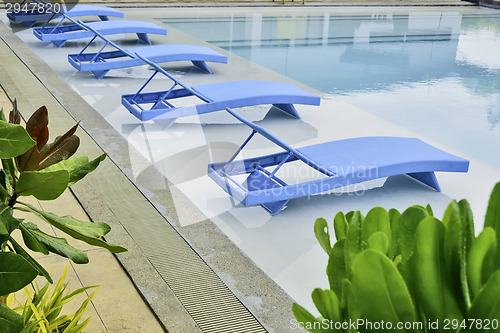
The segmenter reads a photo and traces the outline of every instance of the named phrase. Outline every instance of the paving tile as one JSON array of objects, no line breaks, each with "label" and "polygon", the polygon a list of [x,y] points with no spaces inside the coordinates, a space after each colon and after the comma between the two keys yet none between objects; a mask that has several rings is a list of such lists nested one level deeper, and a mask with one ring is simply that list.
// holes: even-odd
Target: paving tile
[{"label": "paving tile", "polygon": [[102,286],[99,291],[94,297],[93,302],[99,314],[107,329],[114,332],[145,332],[152,333],[164,331],[155,318],[140,295],[136,290],[123,269],[109,252],[103,249],[88,251],[91,265],[76,265],[75,269],[83,284],[88,285],[93,285],[98,284]]}]

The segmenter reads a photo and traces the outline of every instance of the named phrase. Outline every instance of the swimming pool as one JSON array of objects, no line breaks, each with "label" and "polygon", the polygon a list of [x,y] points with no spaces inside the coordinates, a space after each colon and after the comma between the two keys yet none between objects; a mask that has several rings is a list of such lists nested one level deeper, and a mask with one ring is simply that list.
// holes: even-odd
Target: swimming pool
[{"label": "swimming pool", "polygon": [[[77,53],[86,45],[85,41],[70,42],[62,49],[42,43],[26,30],[16,34],[61,77],[118,132],[127,140],[131,151],[136,148],[150,163],[131,159],[133,155],[116,151],[104,132],[96,138],[117,163],[124,161],[124,171],[156,208],[181,230],[195,230],[206,237],[204,232],[222,233],[296,301],[310,309],[314,308],[309,294],[316,287],[328,287],[324,270],[327,258],[315,239],[313,229],[314,219],[321,216],[331,221],[337,211],[361,210],[364,214],[374,206],[402,209],[414,204],[432,205],[436,216],[441,216],[451,198],[468,198],[480,226],[490,188],[495,180],[500,178],[500,171],[472,158],[469,174],[437,174],[444,193],[432,191],[402,175],[364,185],[362,196],[348,190],[328,195],[319,195],[292,200],[285,211],[273,217],[260,207],[243,207],[233,200],[205,175],[207,164],[228,159],[237,147],[249,135],[249,129],[222,113],[179,119],[167,131],[151,122],[140,122],[120,104],[121,94],[135,92],[152,73],[147,66],[111,71],[104,80],[96,80],[91,73],[77,73],[67,62],[67,53]],[[419,83],[428,95],[436,94],[435,103],[444,103],[448,98],[447,85],[424,89],[434,78],[398,83],[390,69],[402,51],[425,41],[409,43],[407,33],[406,41],[391,40],[391,17],[425,16],[435,23],[435,16],[448,27],[429,49],[423,47],[421,55],[431,55],[445,43],[459,45],[457,17],[462,25],[464,13],[453,8],[437,9],[404,9],[411,14],[394,14],[388,8],[368,16],[379,32],[376,40],[370,40],[372,34],[361,25],[355,38],[340,34],[339,38],[309,37],[303,34],[308,31],[334,31],[351,30],[370,9],[354,10],[360,13],[353,15],[335,9],[308,9],[312,22],[295,19],[303,16],[303,9],[274,10],[286,23],[278,29],[271,20],[267,26],[239,22],[240,35],[252,41],[250,46],[219,44],[229,56],[228,64],[210,64],[214,75],[208,75],[184,63],[168,63],[163,67],[187,85],[195,85],[242,79],[289,81],[301,85],[292,79],[291,69],[304,72],[304,78],[318,73],[337,82],[351,82],[347,88],[324,89],[322,93],[305,85],[301,87],[322,95],[320,107],[298,106],[302,120],[286,118],[268,111],[268,106],[240,110],[248,118],[257,122],[284,141],[295,147],[360,136],[402,136],[417,137],[449,152],[470,158],[455,140],[469,140],[468,136],[447,138],[463,120],[431,114],[404,114],[396,107],[392,113],[378,114],[371,109],[376,102],[386,111],[393,86],[399,89],[392,91],[396,100],[414,94],[400,95],[403,90]],[[227,17],[265,22],[262,9],[170,9],[156,12],[161,19],[154,20],[168,27],[168,36],[152,36],[153,43],[190,44],[217,46],[200,39],[194,30],[215,29],[217,20],[227,23]],[[264,139],[249,143],[243,158],[274,153],[275,149]],[[331,47],[338,52],[323,59],[318,69],[307,69],[321,49]],[[376,73],[372,75],[365,58],[357,59],[353,56],[359,47],[361,54],[382,54],[388,57],[374,57]],[[149,11],[135,9],[127,12],[127,19],[153,20]],[[134,38],[118,36],[116,42],[125,47],[140,46]],[[154,183],[149,180],[152,169],[158,170],[167,181]],[[170,82],[163,77],[152,81],[153,89],[162,90]],[[355,75],[375,81],[371,85],[355,83]],[[281,37],[265,43],[264,32],[273,32]],[[467,9],[466,13],[481,11],[486,18],[497,12],[490,10]],[[221,37],[237,33],[225,26],[218,33]],[[418,131],[410,117],[416,118],[428,131]],[[473,150],[481,151],[486,148],[478,141],[473,141]],[[259,61],[267,61],[282,66],[270,69]],[[328,67],[340,62],[337,75]],[[420,58],[407,56],[406,63],[418,62]],[[413,107],[413,100],[404,104],[404,112]],[[475,121],[467,120],[467,124],[477,132]],[[243,53],[262,56],[247,60]],[[274,49],[281,51],[273,56],[264,54]],[[275,43],[287,46],[279,49],[268,45]],[[251,303],[259,308],[259,299],[250,299]],[[345,26],[341,29],[333,28],[338,21]],[[204,228],[208,220],[217,227]],[[204,26],[197,26],[196,20],[206,21]],[[165,192],[173,196],[167,203]],[[224,277],[232,283],[233,274]],[[290,57],[291,51],[299,51],[296,56]],[[442,66],[438,62],[434,67],[440,71]],[[190,24],[179,22],[182,16]],[[420,67],[425,66],[427,61],[420,61]],[[462,100],[454,100],[461,107]],[[381,81],[384,72],[388,77]],[[373,46],[381,48],[368,51]],[[342,54],[349,51],[342,61]]]},{"label": "swimming pool", "polygon": [[500,52],[500,14],[464,14],[457,11],[433,12],[421,12],[417,10],[407,14],[375,13],[368,15],[339,15],[326,14],[269,16],[259,13],[244,16],[168,18],[159,20],[208,42],[326,93],[330,93],[351,104],[450,146],[500,168],[500,154],[493,154],[491,148],[500,146]]}]

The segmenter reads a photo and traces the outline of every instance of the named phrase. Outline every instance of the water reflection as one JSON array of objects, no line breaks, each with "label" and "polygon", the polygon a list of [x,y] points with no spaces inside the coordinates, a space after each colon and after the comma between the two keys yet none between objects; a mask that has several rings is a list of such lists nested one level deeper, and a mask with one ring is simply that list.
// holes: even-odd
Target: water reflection
[{"label": "water reflection", "polygon": [[[413,12],[408,15],[374,14],[370,16],[334,16],[327,13],[323,15],[283,16],[272,17],[259,14],[250,14],[244,17],[194,18],[179,18],[162,20],[167,23],[236,54],[315,88],[341,97],[344,101],[455,148],[465,153],[500,167],[500,157],[496,158],[487,148],[500,142],[499,124],[500,120],[500,60],[500,14],[465,15],[458,12],[447,11],[443,12]],[[463,141],[466,132],[468,142]]]}]

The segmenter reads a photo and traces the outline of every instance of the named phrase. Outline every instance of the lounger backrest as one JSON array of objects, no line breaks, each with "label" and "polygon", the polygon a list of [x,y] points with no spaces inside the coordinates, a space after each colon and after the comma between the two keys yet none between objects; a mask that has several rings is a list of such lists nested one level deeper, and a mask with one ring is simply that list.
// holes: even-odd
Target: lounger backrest
[{"label": "lounger backrest", "polygon": [[137,57],[143,61],[147,64],[153,67],[156,71],[160,72],[182,87],[195,96],[199,98],[205,102],[213,102],[209,98],[192,89],[192,88],[184,84],[178,80],[155,63],[144,57],[139,53],[136,52],[135,55]]},{"label": "lounger backrest", "polygon": [[261,135],[282,148],[292,154],[296,157],[301,160],[308,165],[327,175],[331,176],[336,175],[326,168],[309,158],[279,139],[268,131],[262,127],[257,125],[238,114],[231,109],[226,107],[226,111],[230,113],[234,117],[254,130]]},{"label": "lounger backrest", "polygon": [[125,54],[132,58],[135,58],[135,55],[122,48],[113,42],[97,31],[84,23],[80,20],[77,22],[68,17],[68,19],[83,27],[86,30],[91,32],[109,44]]}]

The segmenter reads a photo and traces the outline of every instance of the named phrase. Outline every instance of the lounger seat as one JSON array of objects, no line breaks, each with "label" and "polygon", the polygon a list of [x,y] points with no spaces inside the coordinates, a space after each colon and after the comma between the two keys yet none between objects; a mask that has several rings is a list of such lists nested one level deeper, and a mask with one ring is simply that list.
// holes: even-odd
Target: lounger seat
[{"label": "lounger seat", "polygon": [[[469,161],[436,148],[416,138],[388,137],[365,137],[348,139],[318,144],[296,149],[292,148],[261,127],[249,122],[229,109],[228,111],[251,127],[254,131],[228,162],[213,163],[208,166],[208,175],[222,188],[245,206],[261,205],[274,215],[283,210],[290,199],[307,196],[374,179],[405,174],[439,191],[441,191],[434,172],[438,171],[453,172],[468,172]],[[288,184],[276,176],[277,171],[287,163],[298,160],[322,174],[323,178],[296,184]],[[237,161],[233,160],[257,132],[284,149],[284,152]],[[235,176],[247,174],[247,178],[243,183],[236,181]]]},{"label": "lounger seat", "polygon": [[123,18],[125,13],[109,7],[92,5],[76,5],[67,10],[65,10],[60,13],[46,12],[39,13],[38,10],[32,12],[30,11],[8,12],[7,17],[13,22],[18,22],[22,23],[26,26],[31,27],[38,21],[47,21],[56,18],[62,17],[63,13],[68,17],[97,16],[102,20],[105,21],[109,20],[109,17],[116,17]]},{"label": "lounger seat", "polygon": [[219,53],[207,47],[191,45],[178,45],[170,44],[168,45],[154,45],[134,48],[96,53],[91,53],[69,54],[68,59],[71,65],[79,71],[90,71],[99,79],[105,76],[110,69],[127,68],[146,64],[134,54],[139,53],[155,63],[160,63],[178,61],[190,61],[196,66],[209,73],[211,72],[205,62],[227,63],[227,56]]},{"label": "lounger seat", "polygon": [[[296,118],[300,117],[293,104],[320,105],[320,97],[309,93],[289,83],[270,81],[238,81],[217,83],[190,87],[182,83],[156,64],[137,52],[136,56],[157,70],[135,94],[122,95],[122,104],[137,118],[144,121],[152,119],[166,128],[177,118],[227,109],[264,104],[272,104],[286,113]],[[142,92],[157,73],[161,73],[171,79],[174,83],[169,90],[153,92]],[[203,102],[195,105],[184,105],[176,107],[171,103],[173,99],[195,96]],[[149,109],[146,105],[150,105]]]},{"label": "lounger seat", "polygon": [[[294,117],[301,118],[293,104],[320,105],[320,100],[319,96],[311,94],[289,83],[272,81],[249,80],[251,81],[238,81],[224,82],[190,87],[191,92],[185,88],[180,88],[164,91],[141,93],[122,95],[122,103],[134,116],[143,121],[154,119],[156,121],[175,119],[181,117],[207,113],[226,109],[265,104],[271,104]],[[174,107],[169,100],[189,96],[203,96],[206,102],[194,105]],[[147,105],[152,104],[151,109],[145,109],[140,105]]]},{"label": "lounger seat", "polygon": [[[123,20],[110,20],[108,21],[86,23],[86,26],[89,27],[103,35],[131,33],[136,33],[139,39],[150,45],[151,43],[147,35],[148,34],[155,34],[166,35],[168,30],[150,22]],[[64,25],[53,27],[34,28],[33,31],[34,35],[39,39],[43,41],[49,41],[60,47],[68,40],[94,37],[94,33],[86,29],[80,24],[73,24],[71,25]]]}]

